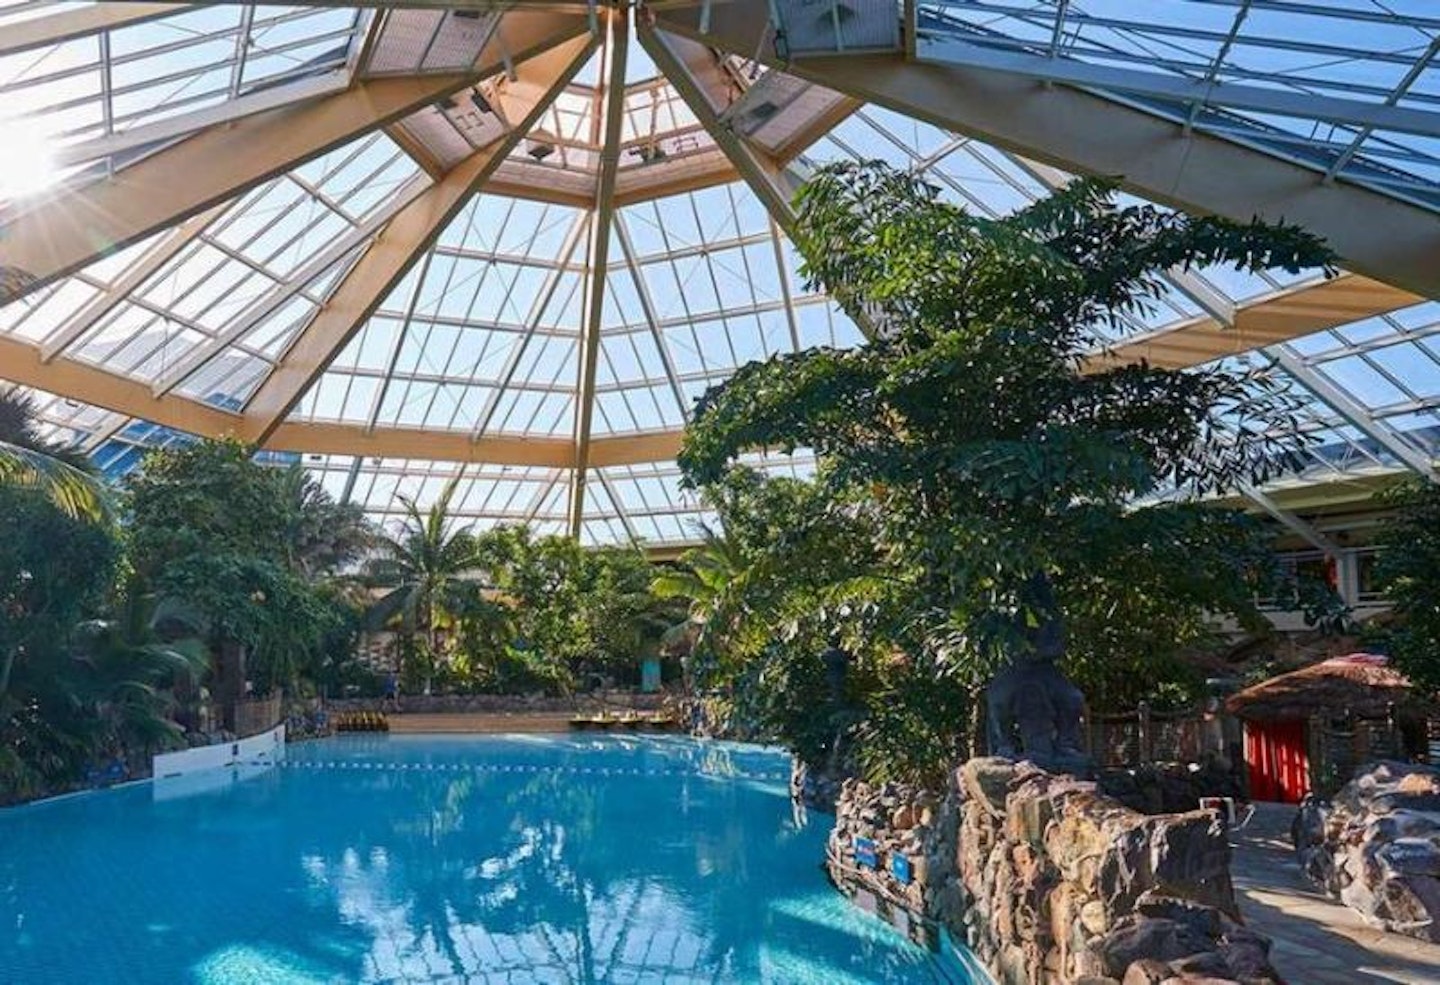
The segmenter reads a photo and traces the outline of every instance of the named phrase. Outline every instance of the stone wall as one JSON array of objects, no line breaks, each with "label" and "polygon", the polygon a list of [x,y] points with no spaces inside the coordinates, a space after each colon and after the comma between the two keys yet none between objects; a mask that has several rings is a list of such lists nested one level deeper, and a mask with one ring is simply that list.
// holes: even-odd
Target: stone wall
[{"label": "stone wall", "polygon": [[1312,797],[1302,805],[1292,831],[1300,863],[1309,878],[1334,897],[1388,930],[1440,943],[1440,768],[1382,761],[1362,767],[1329,803]]},{"label": "stone wall", "polygon": [[958,928],[961,913],[960,886],[955,876],[958,818],[956,798],[900,784],[868,785],[852,778],[844,781],[835,804],[836,817],[827,846],[827,869],[832,881],[858,905],[891,923],[919,943],[935,947],[939,928]]},{"label": "stone wall", "polygon": [[895,785],[875,787],[852,781],[843,788],[827,855],[831,878],[854,899],[928,943],[941,927],[966,944],[1001,985],[1067,982],[1106,985],[1193,981],[1263,983],[1280,981],[1267,960],[1269,942],[1241,925],[1229,876],[1230,852],[1223,825],[1209,812],[1145,816],[1101,795],[1093,784],[1000,759],[977,759],[960,769],[943,797]]},{"label": "stone wall", "polygon": [[1172,763],[1155,763],[1132,767],[1106,769],[1099,772],[1097,779],[1100,792],[1132,809],[1145,814],[1180,813],[1195,809],[1204,797],[1228,797],[1238,802],[1246,800],[1245,792],[1236,771],[1212,761],[1202,764]]}]

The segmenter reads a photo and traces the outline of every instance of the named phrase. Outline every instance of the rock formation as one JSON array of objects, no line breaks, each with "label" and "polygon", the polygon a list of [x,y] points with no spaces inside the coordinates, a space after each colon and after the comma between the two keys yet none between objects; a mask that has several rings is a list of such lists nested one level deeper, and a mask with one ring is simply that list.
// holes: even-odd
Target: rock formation
[{"label": "rock formation", "polygon": [[944,797],[896,785],[875,787],[850,780],[842,791],[829,847],[830,874],[841,889],[924,940],[942,926],[964,942],[1001,985],[1065,982],[1105,985],[1198,982],[1274,983],[1281,981],[1267,960],[1269,941],[1241,925],[1229,875],[1230,852],[1223,825],[1208,811],[1146,816],[1100,794],[1094,784],[1002,759],[976,759],[962,766]]},{"label": "rock formation", "polygon": [[1429,941],[1440,942],[1440,768],[1382,761],[1364,766],[1330,802],[1312,796],[1301,806],[1292,831],[1299,860],[1308,877],[1332,896],[1386,929]]}]

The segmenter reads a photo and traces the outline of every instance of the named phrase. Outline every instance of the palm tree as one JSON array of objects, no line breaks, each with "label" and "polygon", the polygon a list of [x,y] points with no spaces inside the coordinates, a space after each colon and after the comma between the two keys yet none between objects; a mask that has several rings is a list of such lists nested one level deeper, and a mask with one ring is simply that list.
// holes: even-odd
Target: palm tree
[{"label": "palm tree", "polygon": [[80,719],[94,724],[97,736],[108,737],[125,747],[148,753],[162,749],[184,734],[172,718],[176,702],[169,689],[178,685],[188,688],[198,685],[208,666],[208,653],[197,638],[165,643],[158,642],[143,604],[127,605],[118,621],[89,621],[78,626],[69,694]]},{"label": "palm tree", "polygon": [[195,639],[160,644],[153,631],[154,612],[145,601],[128,597],[114,621],[92,620],[80,623],[64,644],[37,652],[32,660],[14,667],[15,676],[0,693],[0,802],[58,789],[84,776],[86,770],[121,755],[147,756],[173,746],[184,733],[174,719],[177,689],[193,689],[204,673],[208,655]]},{"label": "palm tree", "polygon": [[[447,483],[437,500],[423,514],[413,500],[401,497],[408,515],[397,535],[380,534],[380,554],[368,566],[375,583],[391,589],[370,608],[370,623],[382,627],[398,617],[402,632],[413,640],[416,633],[424,632],[432,666],[440,651],[440,631],[444,622],[457,610],[460,592],[479,562],[475,538],[467,529],[460,529],[452,522],[450,507],[459,479],[458,475]],[[431,683],[431,666],[427,666],[425,688],[428,694]]]},{"label": "palm tree", "polygon": [[688,638],[692,655],[712,663],[717,658],[727,638],[737,631],[745,610],[746,587],[754,580],[755,567],[736,540],[702,523],[702,544],[684,552],[675,566],[656,576],[651,583],[651,590],[659,599],[683,599],[689,602],[689,617],[666,632],[665,643],[673,646]]},{"label": "palm tree", "polygon": [[100,482],[87,471],[88,463],[81,455],[48,441],[38,432],[33,399],[15,387],[0,391],[0,483],[39,489],[60,510],[71,517],[99,522],[108,519],[111,514],[108,495]]},{"label": "palm tree", "polygon": [[353,568],[375,547],[376,531],[357,504],[336,502],[324,486],[301,466],[296,463],[280,475],[280,491],[286,506],[286,550],[290,566],[298,573],[311,580],[340,575]]}]

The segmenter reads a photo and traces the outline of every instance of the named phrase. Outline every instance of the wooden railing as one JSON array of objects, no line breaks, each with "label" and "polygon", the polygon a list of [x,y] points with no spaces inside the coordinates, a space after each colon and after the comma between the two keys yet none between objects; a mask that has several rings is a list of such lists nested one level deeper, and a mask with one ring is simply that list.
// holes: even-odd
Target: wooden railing
[{"label": "wooden railing", "polygon": [[1097,765],[1103,767],[1129,767],[1152,763],[1179,762],[1199,762],[1207,751],[1222,751],[1228,742],[1238,741],[1239,725],[1227,716],[1207,719],[1200,711],[1157,712],[1142,704],[1133,712],[1087,715],[1084,724],[1089,753]]},{"label": "wooden railing", "polygon": [[256,699],[244,699],[235,704],[233,719],[233,730],[238,738],[243,738],[265,732],[281,722],[283,703],[283,695],[278,692],[268,697]]}]

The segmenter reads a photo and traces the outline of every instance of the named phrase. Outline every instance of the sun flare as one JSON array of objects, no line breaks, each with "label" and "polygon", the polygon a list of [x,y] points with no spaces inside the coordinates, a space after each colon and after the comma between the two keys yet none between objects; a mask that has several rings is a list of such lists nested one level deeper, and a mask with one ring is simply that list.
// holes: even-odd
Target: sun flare
[{"label": "sun flare", "polygon": [[54,182],[58,175],[50,137],[36,121],[24,118],[0,119],[0,201],[22,198],[41,191]]}]

